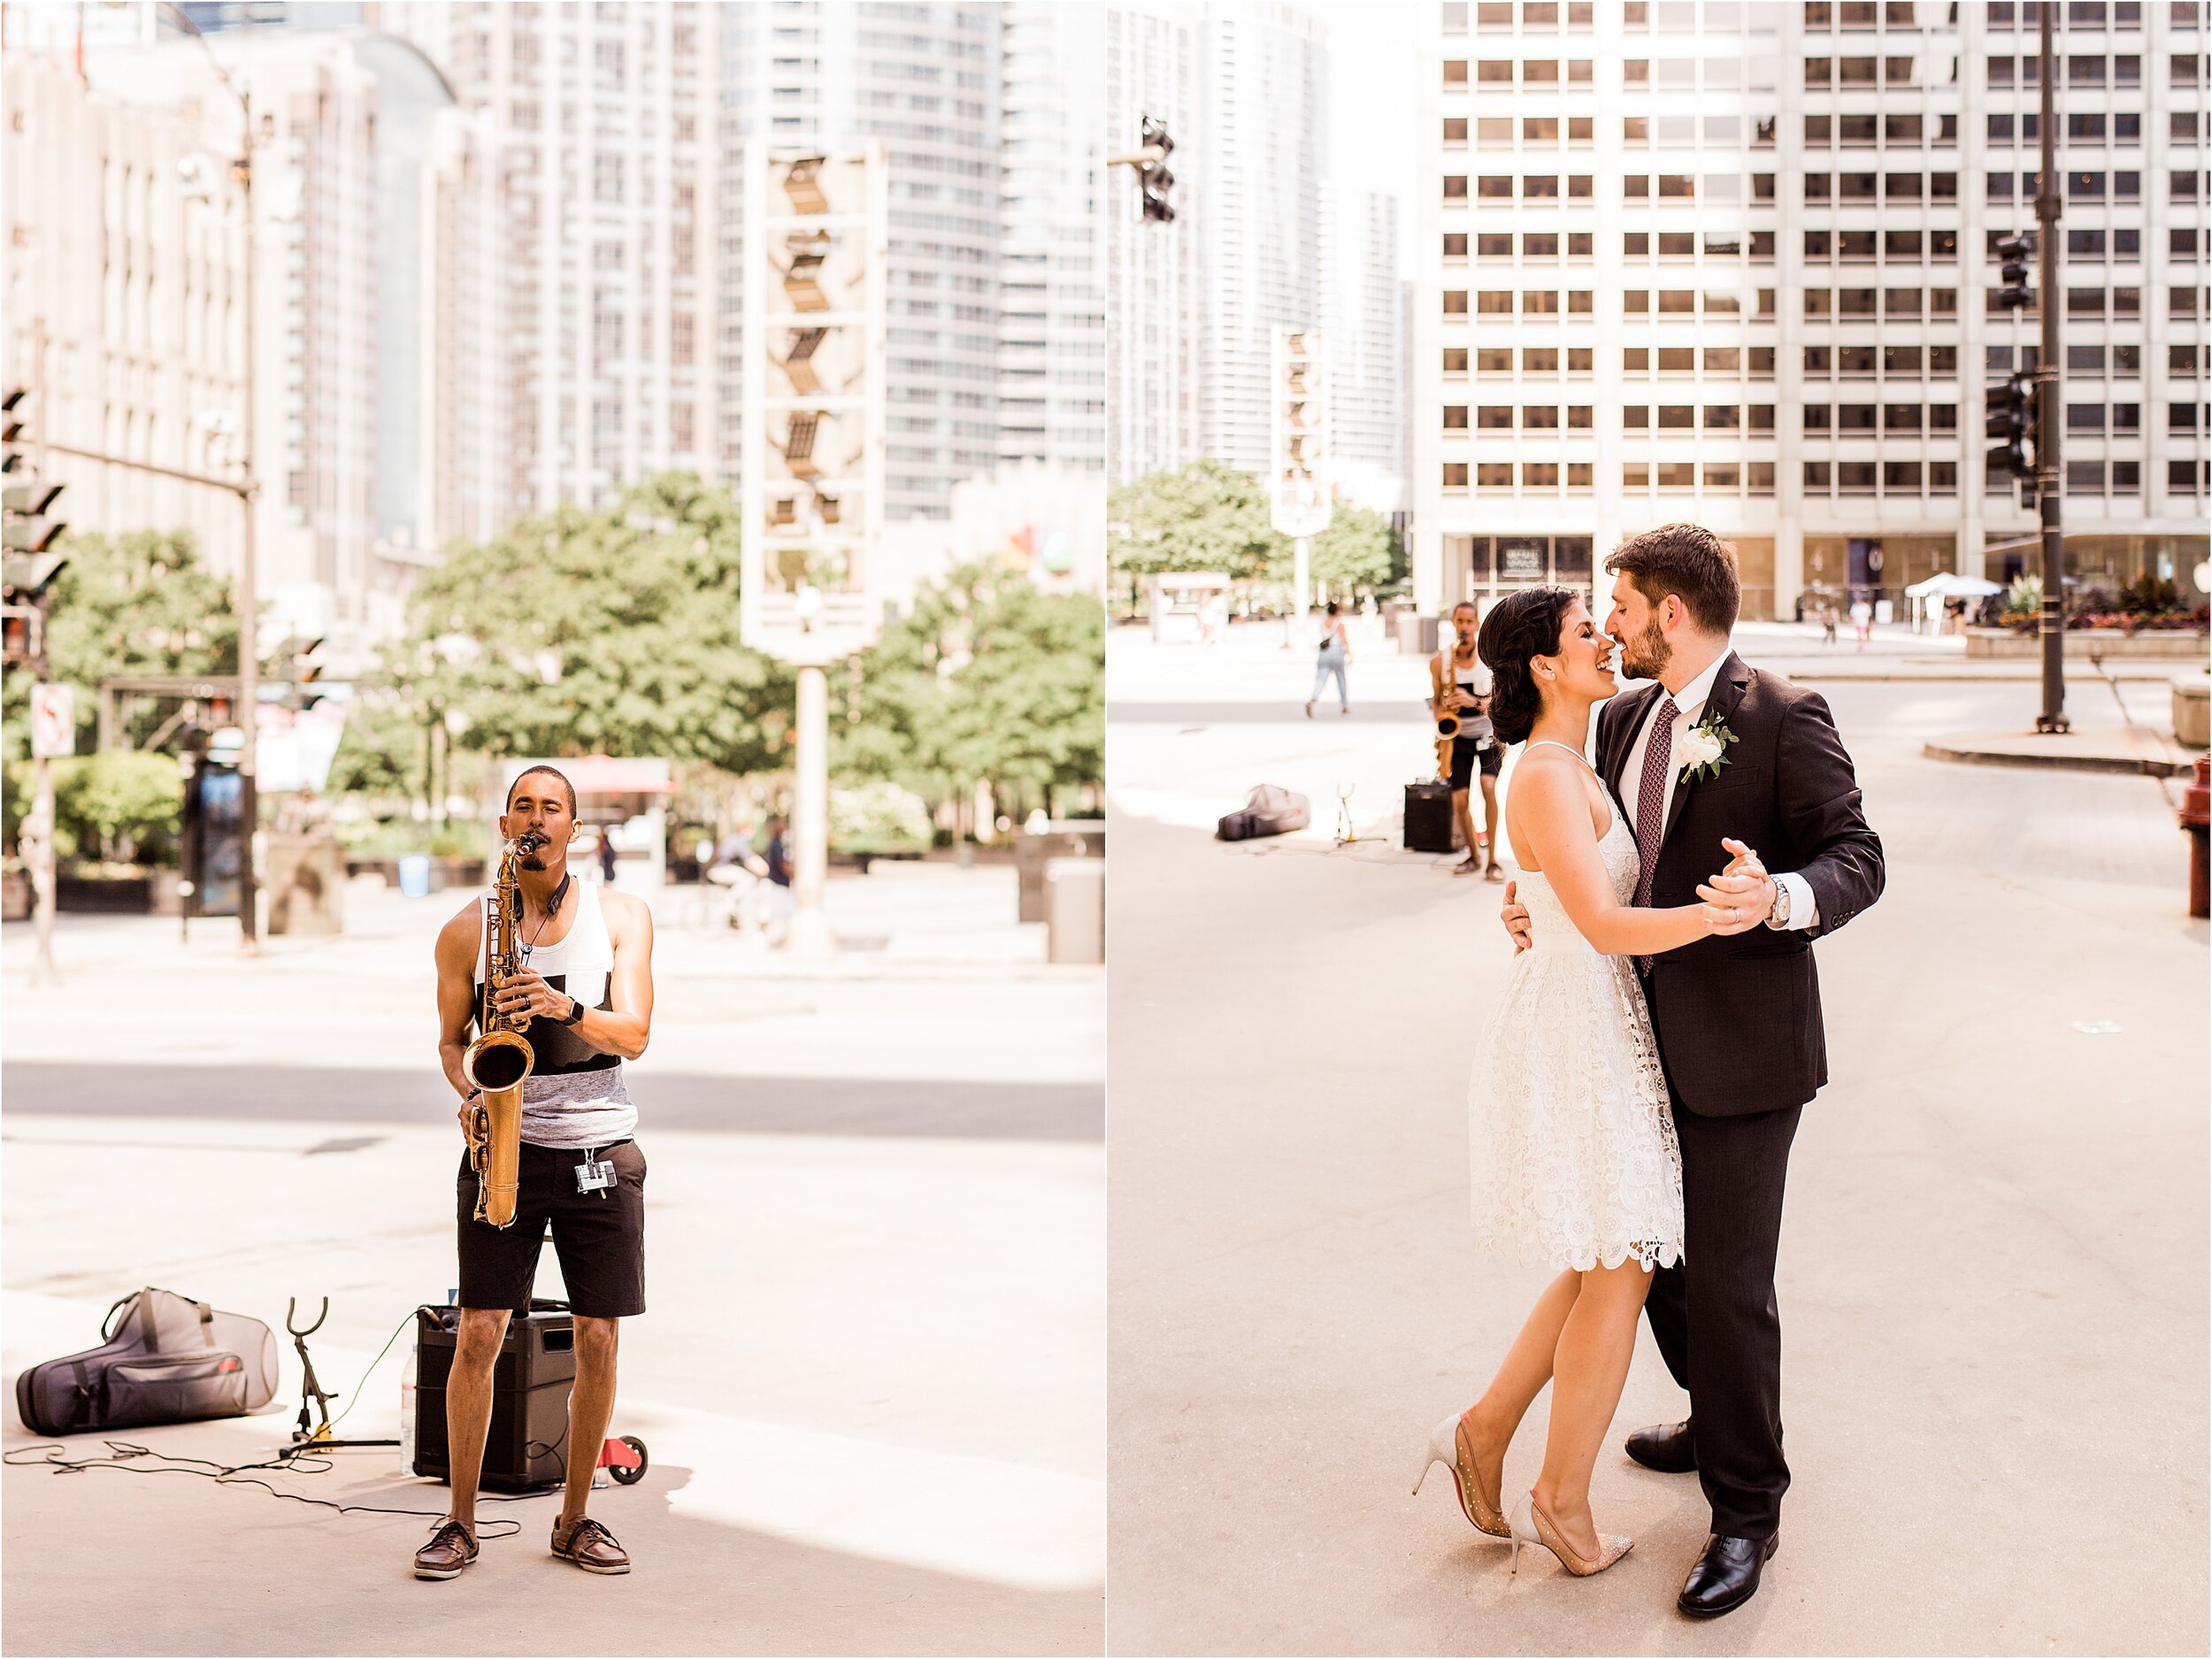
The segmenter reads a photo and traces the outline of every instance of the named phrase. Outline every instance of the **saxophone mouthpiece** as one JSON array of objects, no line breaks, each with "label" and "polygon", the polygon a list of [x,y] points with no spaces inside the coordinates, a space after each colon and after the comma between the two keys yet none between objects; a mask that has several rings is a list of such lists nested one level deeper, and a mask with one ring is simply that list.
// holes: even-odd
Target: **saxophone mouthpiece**
[{"label": "saxophone mouthpiece", "polygon": [[515,845],[518,853],[526,856],[531,854],[549,843],[549,838],[533,831],[526,831],[516,839]]}]

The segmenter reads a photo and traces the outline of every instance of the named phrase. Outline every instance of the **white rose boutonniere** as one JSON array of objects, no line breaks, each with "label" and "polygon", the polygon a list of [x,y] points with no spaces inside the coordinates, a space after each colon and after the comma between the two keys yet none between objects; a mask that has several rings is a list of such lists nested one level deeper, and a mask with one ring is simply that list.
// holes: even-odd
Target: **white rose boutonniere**
[{"label": "white rose boutonniere", "polygon": [[1720,718],[1709,716],[1684,735],[1679,750],[1683,764],[1679,777],[1683,781],[1717,777],[1720,769],[1729,764],[1724,749],[1739,740]]}]

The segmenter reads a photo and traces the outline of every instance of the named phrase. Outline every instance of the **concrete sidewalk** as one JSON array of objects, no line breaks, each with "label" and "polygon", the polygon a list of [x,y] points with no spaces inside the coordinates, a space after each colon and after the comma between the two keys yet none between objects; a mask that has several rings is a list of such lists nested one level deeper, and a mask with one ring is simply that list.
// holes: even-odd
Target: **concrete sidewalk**
[{"label": "concrete sidewalk", "polygon": [[2189,775],[2200,752],[2184,749],[2167,733],[2133,725],[2080,724],[2062,733],[2039,733],[2030,728],[1947,733],[1929,740],[1924,750],[1931,758],[1958,763],[2139,775],[2154,778],[2176,778]]},{"label": "concrete sidewalk", "polygon": [[[651,1448],[647,1480],[594,1501],[638,1563],[628,1578],[594,1579],[544,1555],[554,1499],[491,1507],[524,1522],[457,1585],[419,1585],[406,1569],[427,1518],[326,1512],[181,1476],[10,1467],[4,1475],[8,1653],[1096,1653],[1102,1643],[1102,974],[975,959],[791,984],[726,972],[737,941],[662,923],[653,1047],[630,1071],[649,1180],[648,1314],[626,1324],[615,1426]],[[280,1332],[283,1393],[268,1416],[127,1434],[157,1449],[230,1463],[267,1457],[297,1409],[298,1367],[280,1327],[288,1296],[333,1303],[312,1353],[354,1435],[393,1434],[408,1340],[369,1368],[392,1328],[453,1285],[454,1102],[436,1074],[426,937],[448,911],[444,895],[333,941],[283,941],[251,962],[215,926],[179,945],[174,920],[63,918],[63,989],[26,987],[20,930],[7,930],[4,1370],[89,1347],[113,1297],[151,1283],[265,1318]],[[399,1476],[396,1452],[362,1451],[276,1483],[296,1494],[408,1509],[440,1509],[444,1488]],[[902,901],[952,923],[964,912],[941,886]],[[1012,872],[943,872],[952,881],[983,875],[1011,918]],[[546,1253],[539,1294],[559,1294],[558,1264]]]},{"label": "concrete sidewalk", "polygon": [[[1891,858],[1882,904],[1819,949],[1833,1081],[1804,1115],[1779,1272],[1793,1485],[1778,1555],[1757,1600],[1728,1620],[1696,1625],[1671,1607],[1708,1520],[1694,1481],[1643,1472],[1608,1446],[1594,1494],[1602,1525],[1637,1537],[1635,1554],[1601,1580],[1576,1584],[1540,1556],[1514,1578],[1439,1485],[1408,1497],[1426,1430],[1477,1394],[1546,1276],[1476,1257],[1466,1234],[1465,1088],[1483,1018],[1508,969],[1496,890],[1379,843],[1332,850],[1324,833],[1225,846],[1205,833],[1249,781],[1354,782],[1386,833],[1388,784],[1416,773],[1426,739],[1401,668],[1373,656],[1353,664],[1355,705],[1391,698],[1398,720],[1306,722],[1301,683],[1263,688],[1255,664],[1240,720],[1183,717],[1237,700],[1234,680],[1201,664],[1110,661],[1115,856],[1147,872],[1113,898],[1110,1440],[1112,1643],[1118,1653],[2202,1653],[2207,1630],[2206,925],[2185,918],[2185,845],[2151,780],[1942,766],[1918,753],[1928,730],[2000,723],[2009,687],[1839,686],[1829,694]],[[1686,1409],[1645,1337],[1615,1432]],[[1541,1401],[1508,1458],[1509,1487],[1533,1476],[1546,1425]]]}]

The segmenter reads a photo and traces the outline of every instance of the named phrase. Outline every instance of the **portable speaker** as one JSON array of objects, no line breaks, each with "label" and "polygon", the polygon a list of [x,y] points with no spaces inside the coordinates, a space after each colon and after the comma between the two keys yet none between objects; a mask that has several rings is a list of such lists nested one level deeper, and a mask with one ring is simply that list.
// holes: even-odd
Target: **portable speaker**
[{"label": "portable speaker", "polygon": [[[569,1399],[575,1371],[573,1317],[564,1302],[534,1301],[527,1317],[511,1317],[493,1374],[493,1408],[480,1483],[488,1490],[521,1491],[560,1484],[565,1478]],[[414,1474],[450,1480],[446,1418],[446,1389],[457,1343],[459,1309],[426,1306],[419,1309]]]},{"label": "portable speaker", "polygon": [[1447,855],[1454,850],[1457,842],[1450,787],[1445,780],[1433,779],[1409,783],[1405,787],[1403,810],[1403,844],[1405,850]]}]

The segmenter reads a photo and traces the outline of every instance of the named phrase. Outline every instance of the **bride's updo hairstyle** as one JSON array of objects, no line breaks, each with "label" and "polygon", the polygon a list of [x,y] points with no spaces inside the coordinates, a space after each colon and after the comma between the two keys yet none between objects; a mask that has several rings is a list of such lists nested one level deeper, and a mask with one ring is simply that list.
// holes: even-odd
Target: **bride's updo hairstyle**
[{"label": "bride's updo hairstyle", "polygon": [[1540,692],[1530,665],[1532,656],[1557,654],[1564,617],[1578,596],[1571,590],[1556,588],[1536,588],[1518,591],[1494,603],[1483,620],[1478,637],[1478,653],[1494,677],[1490,711],[1496,739],[1509,745],[1525,742],[1542,708]]}]

